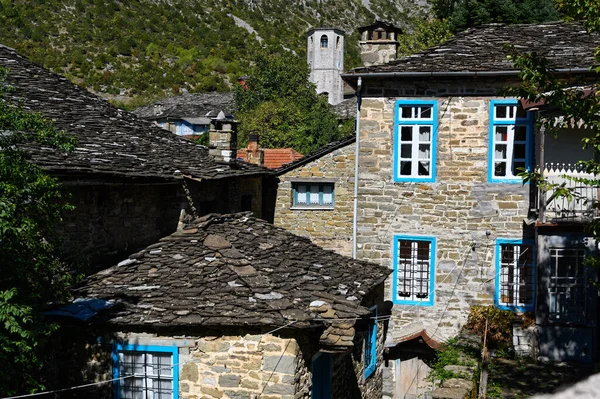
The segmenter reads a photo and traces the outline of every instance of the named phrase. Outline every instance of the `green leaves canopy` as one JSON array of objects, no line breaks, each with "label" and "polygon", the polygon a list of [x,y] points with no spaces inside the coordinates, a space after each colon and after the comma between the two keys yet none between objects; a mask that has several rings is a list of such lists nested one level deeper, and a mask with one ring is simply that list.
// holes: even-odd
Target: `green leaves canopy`
[{"label": "green leaves canopy", "polygon": [[39,115],[23,111],[18,105],[5,101],[3,94],[11,88],[5,82],[7,72],[0,68],[0,254],[0,356],[0,361],[4,366],[0,378],[0,392],[7,395],[31,392],[43,388],[39,379],[40,358],[39,354],[45,339],[54,327],[43,320],[42,309],[47,302],[65,295],[72,276],[63,261],[57,256],[56,241],[53,228],[61,219],[61,213],[71,208],[65,202],[66,198],[57,181],[31,162],[23,148],[38,143],[54,147],[58,150],[71,150],[74,146],[74,140],[68,137]]},{"label": "green leaves canopy", "polygon": [[291,54],[280,54],[265,50],[257,55],[256,62],[247,79],[247,87],[238,86],[235,94],[236,116],[240,123],[239,127],[238,148],[246,146],[249,135],[254,134],[259,136],[260,145],[265,148],[280,148],[291,147],[303,154],[308,153],[340,137],[349,131],[338,129],[337,116],[325,97],[316,94],[315,86],[309,82],[309,70],[305,61]]}]

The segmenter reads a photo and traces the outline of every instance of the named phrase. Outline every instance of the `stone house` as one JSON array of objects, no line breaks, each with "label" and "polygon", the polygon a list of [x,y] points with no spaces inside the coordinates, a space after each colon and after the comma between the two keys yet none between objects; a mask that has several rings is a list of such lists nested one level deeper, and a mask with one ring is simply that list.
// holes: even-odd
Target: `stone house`
[{"label": "stone house", "polygon": [[[112,262],[140,249],[175,231],[183,213],[199,215],[215,212],[253,211],[259,217],[272,218],[272,203],[263,199],[263,190],[269,191],[274,179],[266,169],[240,162],[222,162],[221,151],[231,156],[228,146],[213,149],[214,156],[209,155],[209,149],[173,135],[113,106],[99,97],[71,83],[66,79],[33,63],[10,48],[0,45],[0,66],[9,68],[8,81],[15,89],[7,100],[21,103],[25,110],[41,113],[58,127],[79,140],[75,151],[68,154],[40,146],[28,148],[33,161],[61,180],[71,197],[69,201],[76,209],[64,215],[64,222],[58,231],[69,254],[78,261],[98,266]],[[213,120],[214,129],[232,129],[232,124]],[[231,136],[231,131],[215,132],[215,137]]]},{"label": "stone house", "polygon": [[155,123],[159,126],[177,135],[187,137],[194,137],[208,132],[211,120],[217,117],[221,111],[225,116],[231,118],[233,107],[233,93],[215,93],[188,93],[178,96],[170,97],[149,105],[141,107],[132,112],[142,119],[148,120]]},{"label": "stone house", "polygon": [[[62,341],[57,340],[55,350],[66,355],[57,357],[57,369],[84,370],[83,381],[74,372],[61,382],[65,387],[99,380],[110,382],[78,391],[78,395],[121,398],[134,397],[245,399],[258,398],[381,398],[384,341],[386,320],[383,304],[383,283],[390,272],[388,268],[349,258],[321,248],[302,238],[246,213],[224,215],[211,214],[198,219],[116,265],[90,276],[74,292],[75,302],[49,313],[64,325]],[[64,373],[57,373],[57,378],[65,378]]]},{"label": "stone house", "polygon": [[[597,76],[589,70],[600,37],[587,33],[581,24],[556,22],[536,25],[491,25],[470,29],[438,46],[388,63],[357,68],[342,75],[345,81],[357,89],[360,104],[358,189],[356,257],[390,267],[394,272],[386,282],[385,297],[391,307],[390,325],[386,339],[386,354],[390,367],[385,369],[385,397],[413,397],[424,393],[421,383],[427,366],[421,361],[428,349],[455,335],[465,323],[471,305],[491,305],[535,316],[535,326],[514,329],[517,350],[553,360],[592,361],[597,355],[597,291],[590,283],[596,279],[595,271],[585,266],[584,259],[597,253],[597,243],[585,230],[585,222],[596,216],[597,190],[580,187],[582,200],[554,200],[551,193],[543,192],[534,184],[524,184],[518,174],[519,167],[542,170],[549,180],[573,184],[562,179],[563,174],[583,176],[574,162],[596,156],[589,150],[581,150],[581,139],[591,133],[576,125],[553,138],[534,126],[541,113],[533,108],[525,110],[517,99],[503,97],[502,88],[519,84],[518,71],[507,58],[506,44],[545,56],[557,73],[595,83]],[[306,236],[327,247],[323,238],[331,229],[330,219],[322,213],[323,223],[312,223],[290,207],[293,198],[287,181],[297,176],[330,175],[354,177],[353,164],[330,162],[331,153],[280,175],[280,187],[274,223],[291,228],[302,223],[308,224]],[[353,213],[349,210],[344,222],[336,226],[340,232],[329,247],[347,254],[353,248],[337,244],[351,239]],[[354,143],[337,149],[337,154],[353,154]],[[331,202],[337,205],[339,188],[337,183]],[[298,222],[285,225],[291,216]]]}]

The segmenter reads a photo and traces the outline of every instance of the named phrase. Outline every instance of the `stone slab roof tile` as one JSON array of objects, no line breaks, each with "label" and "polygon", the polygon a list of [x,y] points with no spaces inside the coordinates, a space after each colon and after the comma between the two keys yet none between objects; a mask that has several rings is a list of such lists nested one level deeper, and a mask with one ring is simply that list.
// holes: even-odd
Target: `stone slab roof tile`
[{"label": "stone slab roof tile", "polygon": [[229,92],[223,93],[212,92],[210,93],[190,93],[179,96],[175,96],[166,98],[149,105],[134,110],[133,113],[141,118],[148,119],[164,119],[166,118],[177,119],[211,117],[216,117],[221,110],[228,116],[232,116],[233,106],[233,93]]},{"label": "stone slab roof tile", "polygon": [[491,72],[514,71],[515,67],[507,57],[506,45],[512,45],[526,52],[534,52],[548,59],[552,67],[562,69],[587,68],[595,64],[593,57],[595,48],[600,44],[600,35],[596,33],[588,33],[580,22],[553,22],[541,24],[491,24],[469,29],[458,34],[442,44],[382,65],[357,68],[344,75],[347,79],[355,75],[373,73],[384,73],[471,72],[484,71]]},{"label": "stone slab roof tile", "polygon": [[232,176],[262,174],[268,173],[267,169],[243,163],[224,164],[215,162],[208,154],[207,148],[176,136],[112,105],[103,99],[71,83],[65,78],[33,63],[10,48],[0,45],[0,67],[9,68],[8,83],[16,89],[5,97],[8,101],[21,102],[26,110],[37,112],[54,121],[57,127],[78,138],[78,145],[73,153],[66,154],[57,150],[36,146],[28,148],[35,163],[56,174],[113,176],[172,180],[186,175],[203,179],[212,179]]},{"label": "stone slab roof tile", "polygon": [[[319,323],[335,314],[337,318],[357,318],[369,314],[369,310],[360,305],[362,298],[391,273],[388,268],[362,261],[358,261],[318,247],[308,240],[244,213],[227,215],[209,215],[201,218],[114,266],[89,277],[73,292],[77,297],[110,300],[116,304],[109,311],[108,323],[120,326],[150,326],[154,328],[165,326],[279,326],[295,321],[291,328],[302,328]],[[322,315],[309,308],[314,301],[323,301],[333,310]]]}]

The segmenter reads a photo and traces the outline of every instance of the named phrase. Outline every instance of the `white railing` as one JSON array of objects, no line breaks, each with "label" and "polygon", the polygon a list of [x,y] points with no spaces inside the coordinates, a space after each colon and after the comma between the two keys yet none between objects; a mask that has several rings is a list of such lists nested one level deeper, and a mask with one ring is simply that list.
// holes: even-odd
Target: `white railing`
[{"label": "white railing", "polygon": [[544,179],[550,183],[557,184],[563,188],[568,188],[572,195],[570,197],[564,196],[560,196],[553,198],[556,189],[551,189],[545,192],[543,197],[545,200],[545,219],[548,221],[585,221],[599,215],[598,208],[599,192],[600,188],[588,186],[583,183],[574,181],[564,176],[594,179],[594,175],[584,173],[581,168],[574,164],[560,163],[546,163],[544,170]]}]

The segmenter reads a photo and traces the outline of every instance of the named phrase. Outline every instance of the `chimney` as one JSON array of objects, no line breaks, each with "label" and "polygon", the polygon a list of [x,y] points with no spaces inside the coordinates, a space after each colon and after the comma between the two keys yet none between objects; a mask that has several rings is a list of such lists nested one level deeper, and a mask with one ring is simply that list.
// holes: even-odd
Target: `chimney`
[{"label": "chimney", "polygon": [[367,66],[384,64],[397,59],[398,35],[402,33],[402,30],[390,24],[378,20],[374,24],[358,28],[361,38],[359,43],[361,60],[363,66]]},{"label": "chimney", "polygon": [[211,122],[209,132],[209,154],[214,157],[217,162],[231,162],[235,161],[237,154],[237,122],[231,119],[227,119],[221,110],[216,118],[212,119]]},{"label": "chimney", "polygon": [[264,161],[264,153],[262,149],[260,149],[258,141],[258,135],[254,134],[250,134],[248,138],[247,158],[247,162],[250,163],[262,166]]}]

